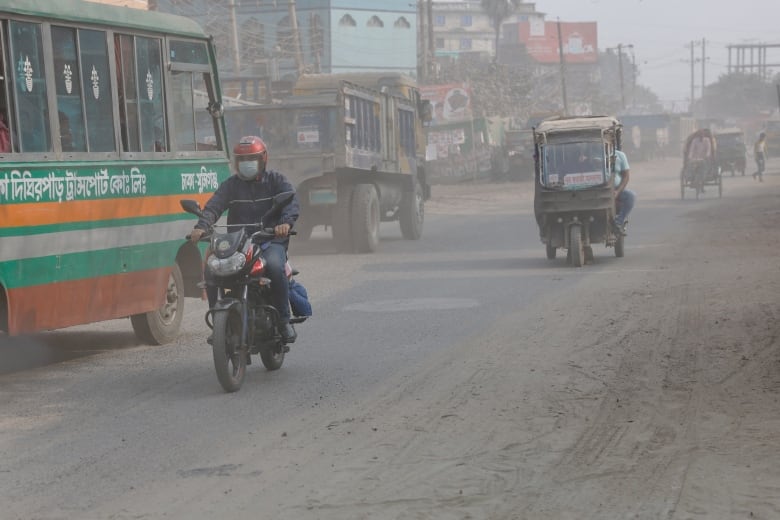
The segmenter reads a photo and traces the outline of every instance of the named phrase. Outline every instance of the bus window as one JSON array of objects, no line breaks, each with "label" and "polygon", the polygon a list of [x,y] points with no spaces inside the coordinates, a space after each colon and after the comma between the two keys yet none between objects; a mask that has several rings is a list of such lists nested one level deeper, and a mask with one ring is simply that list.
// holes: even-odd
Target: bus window
[{"label": "bus window", "polygon": [[0,153],[8,153],[12,152],[12,141],[10,129],[10,120],[8,116],[8,100],[7,83],[5,80],[7,73],[5,66],[7,62],[5,39],[2,37],[4,33],[0,31],[0,62]]},{"label": "bus window", "polygon": [[87,129],[87,142],[89,151],[96,152],[107,152],[116,151],[112,96],[109,68],[106,34],[101,31],[80,29],[79,34],[79,47],[81,58],[82,90],[84,94],[84,100]]},{"label": "bus window", "polygon": [[116,35],[115,40],[117,59],[117,79],[120,109],[120,122],[123,151],[131,152],[140,151],[138,116],[138,102],[136,88],[135,58],[133,44],[133,37],[126,35]]},{"label": "bus window", "polygon": [[41,28],[39,24],[13,21],[9,23],[10,31],[11,54],[15,63],[14,79],[17,121],[20,135],[20,152],[43,152],[51,150],[51,145],[46,83],[43,63],[43,49],[41,41]]},{"label": "bus window", "polygon": [[166,123],[164,116],[164,108],[161,57],[161,40],[142,37],[136,37],[136,52],[139,101],[140,141],[142,151],[167,151]]},{"label": "bus window", "polygon": [[51,30],[55,77],[55,87],[57,99],[57,106],[60,124],[60,139],[62,150],[67,152],[74,151],[87,151],[84,127],[83,112],[79,66],[76,43],[76,29],[53,26]]},{"label": "bus window", "polygon": [[194,99],[193,76],[192,72],[172,71],[171,94],[170,100],[174,107],[173,112],[173,123],[175,130],[175,140],[178,151],[192,151],[196,150],[196,138],[194,112]]}]

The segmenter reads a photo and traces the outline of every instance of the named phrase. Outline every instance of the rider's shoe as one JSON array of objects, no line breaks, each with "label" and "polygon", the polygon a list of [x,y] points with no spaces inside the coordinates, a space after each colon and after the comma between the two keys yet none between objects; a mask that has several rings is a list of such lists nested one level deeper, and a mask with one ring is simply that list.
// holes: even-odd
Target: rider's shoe
[{"label": "rider's shoe", "polygon": [[294,328],[291,324],[287,323],[283,323],[280,328],[283,341],[288,344],[294,343],[297,338],[297,334]]},{"label": "rider's shoe", "polygon": [[622,225],[617,223],[618,222],[613,222],[613,232],[617,235],[622,236],[626,236],[626,232],[625,227],[626,223],[624,222]]},{"label": "rider's shoe", "polygon": [[206,342],[211,345],[213,345],[214,336],[213,333],[207,337]]}]

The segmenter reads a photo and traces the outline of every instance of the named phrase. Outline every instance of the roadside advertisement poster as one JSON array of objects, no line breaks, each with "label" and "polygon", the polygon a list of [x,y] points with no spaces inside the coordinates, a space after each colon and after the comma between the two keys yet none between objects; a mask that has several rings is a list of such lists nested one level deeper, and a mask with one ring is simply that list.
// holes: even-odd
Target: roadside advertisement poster
[{"label": "roadside advertisement poster", "polygon": [[[559,53],[558,22],[523,21],[516,24],[520,43],[525,45],[528,53],[536,62],[548,64],[559,63],[560,59]],[[596,63],[598,59],[598,37],[597,22],[561,22],[560,27],[564,58],[566,63]]]},{"label": "roadside advertisement poster", "polygon": [[434,117],[433,118],[433,125],[457,121],[469,120],[472,116],[471,105],[471,91],[465,83],[459,84],[446,84],[422,86],[420,89],[422,99],[430,101],[433,106]]}]

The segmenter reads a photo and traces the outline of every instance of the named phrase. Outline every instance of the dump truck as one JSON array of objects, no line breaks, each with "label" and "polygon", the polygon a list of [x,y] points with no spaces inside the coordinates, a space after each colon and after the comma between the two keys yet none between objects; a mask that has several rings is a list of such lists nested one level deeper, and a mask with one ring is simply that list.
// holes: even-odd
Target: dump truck
[{"label": "dump truck", "polygon": [[267,143],[271,167],[283,173],[297,188],[302,213],[295,227],[299,238],[308,239],[314,227],[322,225],[330,228],[340,251],[361,253],[374,252],[378,246],[380,221],[398,221],[403,238],[413,240],[421,239],[424,222],[424,205],[431,192],[426,176],[424,123],[432,117],[430,104],[421,98],[414,79],[402,74],[357,73],[343,74],[300,75],[291,95],[273,104],[225,108],[229,139],[234,140],[243,135],[258,135]]}]

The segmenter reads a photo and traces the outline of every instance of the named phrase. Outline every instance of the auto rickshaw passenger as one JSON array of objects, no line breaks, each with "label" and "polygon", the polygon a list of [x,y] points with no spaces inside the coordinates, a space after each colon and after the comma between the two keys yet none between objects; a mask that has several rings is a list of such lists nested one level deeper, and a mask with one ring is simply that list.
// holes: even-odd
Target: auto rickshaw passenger
[{"label": "auto rickshaw passenger", "polygon": [[630,169],[626,154],[618,149],[614,151],[615,158],[614,163],[613,180],[615,188],[616,209],[617,213],[614,220],[615,231],[625,236],[626,234],[625,229],[626,219],[633,208],[635,203],[636,195],[633,191],[625,188],[629,181]]}]

